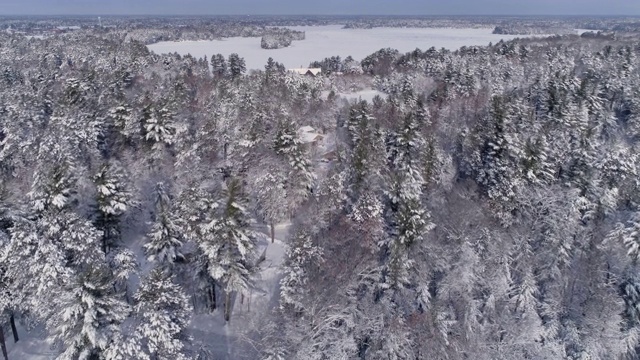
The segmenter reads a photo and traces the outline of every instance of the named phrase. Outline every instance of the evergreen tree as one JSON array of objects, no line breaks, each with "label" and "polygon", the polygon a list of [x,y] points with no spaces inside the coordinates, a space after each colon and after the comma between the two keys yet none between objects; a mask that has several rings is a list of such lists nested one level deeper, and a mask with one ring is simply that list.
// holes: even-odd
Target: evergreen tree
[{"label": "evergreen tree", "polygon": [[227,72],[228,72],[226,60],[222,54],[216,54],[211,57],[211,65],[213,73],[215,76],[222,77],[226,76]]},{"label": "evergreen tree", "polygon": [[77,191],[75,188],[76,180],[73,174],[76,171],[73,165],[67,158],[63,158],[53,164],[44,164],[36,171],[31,191],[27,194],[30,198],[32,207],[35,212],[58,211],[70,207],[73,201],[73,198]]},{"label": "evergreen tree", "polygon": [[140,288],[135,295],[136,304],[135,311],[140,322],[137,327],[134,336],[142,351],[139,358],[144,359],[172,360],[177,359],[187,359],[185,352],[189,343],[189,337],[186,329],[190,321],[192,309],[188,298],[180,287],[174,283],[173,279],[164,274],[161,270],[155,269],[142,282]]},{"label": "evergreen tree", "polygon": [[387,144],[388,162],[389,160],[388,189],[385,191],[389,201],[388,225],[390,238],[388,243],[389,259],[388,265],[391,285],[398,288],[409,281],[407,272],[411,265],[408,256],[408,248],[415,243],[423,239],[424,233],[432,229],[433,225],[428,220],[430,216],[422,204],[422,194],[424,182],[421,169],[423,149],[426,143],[419,132],[420,121],[424,121],[416,111],[405,116],[402,127],[396,132],[389,134]]},{"label": "evergreen tree", "polygon": [[232,293],[248,289],[252,282],[251,277],[255,259],[255,253],[256,239],[249,227],[248,218],[246,211],[246,201],[242,192],[241,184],[238,179],[231,179],[222,193],[221,199],[213,209],[214,211],[204,224],[200,226],[201,237],[198,239],[200,250],[204,256],[209,275],[222,286],[226,294],[225,303],[225,320],[229,321],[230,317]]},{"label": "evergreen tree", "polygon": [[380,170],[384,163],[380,159],[384,157],[383,148],[383,140],[380,132],[375,129],[375,119],[370,115],[365,103],[359,105],[352,109],[347,123],[347,127],[351,148],[349,168],[351,173],[352,197],[357,198],[361,190],[375,185],[376,177],[380,176]]},{"label": "evergreen tree", "polygon": [[287,251],[284,272],[284,276],[280,282],[280,305],[282,310],[290,312],[293,314],[300,314],[304,311],[306,307],[304,298],[306,290],[309,286],[309,269],[321,264],[323,260],[323,252],[318,246],[314,245],[310,235],[304,232],[301,232],[292,238],[292,243]]},{"label": "evergreen tree", "polygon": [[246,71],[246,67],[245,60],[237,54],[233,53],[233,54],[229,55],[228,61],[229,73],[232,79],[237,79],[243,75]]},{"label": "evergreen tree", "polygon": [[151,112],[144,120],[144,138],[152,144],[152,148],[160,150],[175,143],[176,127],[173,119],[174,115],[170,109],[163,107],[158,110]]},{"label": "evergreen tree", "polygon": [[180,251],[183,243],[182,236],[183,228],[180,220],[173,211],[171,200],[166,191],[163,183],[156,184],[156,195],[154,221],[148,236],[149,240],[144,246],[150,261],[154,261],[163,267],[169,267],[176,261],[184,257]]},{"label": "evergreen tree", "polygon": [[89,359],[100,358],[102,352],[110,347],[114,338],[119,331],[119,325],[128,317],[130,310],[124,301],[120,299],[118,295],[113,294],[113,284],[108,272],[103,268],[92,267],[86,270],[60,291],[55,291],[57,296],[50,298],[52,306],[46,323],[50,333],[50,338],[53,342],[60,341],[63,347],[63,351],[57,359]]},{"label": "evergreen tree", "polygon": [[131,196],[125,186],[125,177],[120,167],[114,163],[103,165],[99,172],[94,176],[93,180],[97,190],[97,215],[94,222],[95,226],[103,232],[102,250],[106,253],[111,249],[119,244],[121,236],[120,222],[122,216],[128,209],[131,203]]},{"label": "evergreen tree", "polygon": [[271,228],[271,234],[272,242],[275,242],[275,224],[286,219],[290,214],[289,205],[285,186],[286,180],[281,172],[277,171],[273,168],[270,168],[267,173],[256,177],[253,181],[253,185],[256,189],[256,194],[257,210],[265,221]]},{"label": "evergreen tree", "polygon": [[315,177],[312,171],[311,166],[306,156],[305,151],[297,133],[294,122],[287,120],[283,120],[278,127],[274,141],[273,147],[277,155],[279,155],[287,161],[291,169],[288,175],[288,180],[286,185],[290,206],[294,208],[303,202],[309,195],[312,188]]}]

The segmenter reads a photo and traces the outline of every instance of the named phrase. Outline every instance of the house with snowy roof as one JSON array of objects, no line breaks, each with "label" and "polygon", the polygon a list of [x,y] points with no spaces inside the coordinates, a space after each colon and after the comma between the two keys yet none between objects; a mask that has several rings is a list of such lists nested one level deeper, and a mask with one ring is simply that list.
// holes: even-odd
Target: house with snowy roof
[{"label": "house with snowy roof", "polygon": [[305,75],[315,77],[321,74],[323,69],[319,68],[292,68],[294,69],[289,69],[288,71],[296,73],[300,75]]}]

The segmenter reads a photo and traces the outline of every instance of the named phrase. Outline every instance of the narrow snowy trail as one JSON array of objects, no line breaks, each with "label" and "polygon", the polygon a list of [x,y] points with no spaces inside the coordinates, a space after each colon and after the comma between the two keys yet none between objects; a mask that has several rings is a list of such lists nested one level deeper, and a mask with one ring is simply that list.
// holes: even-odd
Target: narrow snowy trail
[{"label": "narrow snowy trail", "polygon": [[59,351],[51,349],[51,345],[44,340],[45,335],[43,329],[35,329],[28,333],[26,330],[21,324],[17,323],[17,329],[20,340],[16,343],[14,343],[11,333],[5,333],[9,360],[48,360],[55,359]]},{"label": "narrow snowy trail", "polygon": [[199,314],[194,317],[190,326],[190,332],[197,348],[199,344],[211,350],[213,357],[217,360],[233,360],[234,344],[240,342],[240,336],[258,314],[265,314],[278,305],[279,284],[282,274],[282,265],[285,259],[286,241],[291,223],[282,223],[275,226],[275,241],[271,243],[268,227],[258,229],[259,236],[257,250],[260,255],[266,250],[265,259],[261,262],[259,271],[256,277],[255,287],[241,294],[235,294],[231,319],[229,323],[225,323],[223,316],[224,309],[221,307],[211,314]]}]

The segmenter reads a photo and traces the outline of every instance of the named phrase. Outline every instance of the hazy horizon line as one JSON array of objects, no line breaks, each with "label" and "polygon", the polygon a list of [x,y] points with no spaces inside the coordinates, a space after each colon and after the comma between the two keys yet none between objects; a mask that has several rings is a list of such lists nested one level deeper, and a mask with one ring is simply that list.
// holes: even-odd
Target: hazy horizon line
[{"label": "hazy horizon line", "polygon": [[155,14],[151,13],[147,14],[139,13],[123,14],[113,13],[109,14],[93,13],[81,13],[75,14],[71,13],[65,14],[23,14],[18,13],[4,14],[0,13],[0,17],[9,17],[13,16],[20,17],[69,17],[73,16],[80,17],[93,17],[97,16],[118,17],[132,17],[136,16],[145,17],[199,17],[203,18],[210,17],[271,17],[275,16],[292,17],[298,17],[302,16],[307,17],[398,17],[402,18],[421,17],[613,17],[640,18],[640,14],[628,15],[630,14],[505,14],[406,14],[279,14],[275,13],[267,14],[189,14]]}]

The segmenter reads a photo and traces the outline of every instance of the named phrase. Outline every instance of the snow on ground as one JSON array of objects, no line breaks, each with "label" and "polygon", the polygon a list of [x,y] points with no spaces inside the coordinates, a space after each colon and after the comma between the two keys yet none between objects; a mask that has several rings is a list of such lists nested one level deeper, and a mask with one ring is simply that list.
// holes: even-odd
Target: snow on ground
[{"label": "snow on ground", "polygon": [[28,332],[26,330],[18,321],[16,324],[19,340],[17,343],[13,343],[13,338],[11,332],[5,332],[6,341],[8,352],[8,356],[9,360],[50,360],[55,359],[59,351],[56,349],[52,349],[50,344],[44,340],[46,336],[44,329],[35,329]]},{"label": "snow on ground", "polygon": [[[349,101],[355,101],[366,100],[367,102],[371,102],[375,96],[381,96],[384,100],[387,96],[386,94],[377,90],[371,89],[366,89],[352,92],[341,92],[336,94],[337,96],[345,99]],[[331,92],[328,90],[324,90],[321,94],[323,98],[327,98]]]},{"label": "snow on ground", "polygon": [[387,95],[377,90],[362,90],[357,92],[349,93],[339,93],[338,96],[345,98],[350,101],[353,100],[359,101],[360,100],[366,100],[367,102],[371,102],[375,96],[379,96],[385,99]]},{"label": "snow on ground", "polygon": [[524,35],[500,35],[492,34],[492,28],[468,29],[442,28],[385,28],[363,29],[343,29],[341,25],[328,25],[324,26],[298,26],[289,28],[306,32],[306,39],[293,42],[291,46],[285,48],[269,50],[260,48],[261,37],[244,38],[236,37],[210,41],[177,41],[156,43],[147,47],[157,53],[171,53],[176,52],[183,55],[190,54],[198,58],[220,53],[225,56],[236,53],[245,58],[247,69],[263,69],[269,57],[283,64],[288,68],[307,67],[310,62],[337,55],[344,58],[350,55],[356,60],[360,60],[382,48],[391,47],[403,52],[408,52],[418,48],[425,50],[433,46],[439,49],[443,47],[452,50],[465,46],[475,46],[487,45],[491,42],[496,43],[502,39],[509,40]]},{"label": "snow on ground", "polygon": [[241,335],[249,324],[257,317],[267,313],[278,305],[279,283],[282,276],[282,265],[285,258],[286,246],[285,242],[291,223],[283,223],[275,225],[275,242],[271,243],[269,228],[262,227],[258,230],[259,240],[257,249],[260,255],[266,250],[265,259],[260,265],[260,269],[256,277],[255,288],[249,290],[242,294],[235,294],[231,318],[229,323],[225,323],[223,300],[221,297],[219,308],[211,314],[198,314],[193,317],[190,326],[190,333],[193,337],[195,349],[202,348],[208,349],[215,360],[228,360],[233,358],[234,344],[242,342]]}]

